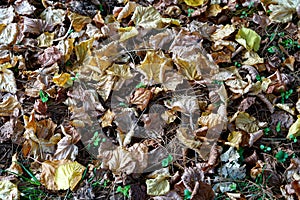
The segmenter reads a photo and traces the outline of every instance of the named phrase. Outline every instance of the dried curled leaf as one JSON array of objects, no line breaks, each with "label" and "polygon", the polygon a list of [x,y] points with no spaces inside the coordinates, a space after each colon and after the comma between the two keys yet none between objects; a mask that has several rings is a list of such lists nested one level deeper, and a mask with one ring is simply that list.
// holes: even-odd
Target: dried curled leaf
[{"label": "dried curled leaf", "polygon": [[69,18],[75,31],[76,31],[78,32],[82,30],[85,25],[91,23],[92,21],[92,19],[90,17],[81,15],[76,13],[70,12],[69,11],[68,16]]},{"label": "dried curled leaf", "polygon": [[5,122],[0,128],[0,143],[4,143],[2,142],[7,141],[10,139],[14,132],[13,130],[13,126],[12,122],[8,121],[9,122]]},{"label": "dried curled leaf", "polygon": [[293,137],[295,138],[299,136],[300,136],[300,115],[298,115],[297,118],[297,120],[293,123],[289,129],[287,137],[285,138],[290,139]]},{"label": "dried curled leaf", "polygon": [[152,97],[153,91],[148,89],[142,88],[138,88],[135,92],[131,99],[130,98],[130,103],[137,105],[137,109],[138,108],[142,111],[147,107],[149,102]]},{"label": "dried curled leaf", "polygon": [[21,108],[21,105],[20,104],[14,96],[10,96],[6,98],[5,97],[1,103],[0,101],[0,116],[9,116],[13,115],[15,109],[17,108]]},{"label": "dried curled leaf", "polygon": [[136,2],[131,2],[129,1],[121,11],[118,15],[117,20],[119,21],[127,17],[132,14],[137,6]]},{"label": "dried curled leaf", "polygon": [[7,25],[0,24],[0,44],[5,44],[10,45],[15,43],[16,41],[19,30],[18,25],[17,23],[11,23]]},{"label": "dried curled leaf", "polygon": [[0,11],[0,24],[11,24],[9,23],[13,22],[14,17],[15,15],[13,6],[9,6],[8,8],[1,8]]},{"label": "dried curled leaf", "polygon": [[248,133],[253,133],[258,131],[259,129],[258,125],[257,124],[257,120],[253,117],[251,117],[248,113],[241,111],[242,112],[237,112],[233,117],[234,120],[235,118],[235,123],[236,127],[247,132]]}]

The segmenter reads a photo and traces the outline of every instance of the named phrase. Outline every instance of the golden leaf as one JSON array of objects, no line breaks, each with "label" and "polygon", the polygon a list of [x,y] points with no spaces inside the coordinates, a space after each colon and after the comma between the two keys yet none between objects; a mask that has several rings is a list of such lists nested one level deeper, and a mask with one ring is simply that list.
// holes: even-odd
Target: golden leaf
[{"label": "golden leaf", "polygon": [[234,131],[229,134],[227,139],[230,146],[236,147],[237,149],[239,148],[239,144],[242,142],[242,138],[243,134],[239,131]]},{"label": "golden leaf", "polygon": [[291,137],[296,137],[300,136],[300,115],[298,115],[297,118],[297,120],[293,123],[289,129],[288,134],[286,138],[289,139],[293,138]]},{"label": "golden leaf", "polygon": [[118,15],[117,20],[120,21],[125,18],[132,14],[136,8],[137,7],[137,3],[135,2],[128,2]]},{"label": "golden leaf", "polygon": [[204,4],[205,2],[206,4],[206,0],[184,0],[184,1],[188,6],[192,6],[196,7]]},{"label": "golden leaf", "polygon": [[46,32],[42,34],[37,38],[38,42],[38,46],[41,47],[48,47],[52,46],[54,37],[54,33],[52,33]]},{"label": "golden leaf", "polygon": [[101,118],[101,124],[102,128],[110,126],[112,126],[112,123],[114,119],[115,115],[114,111],[113,113],[109,108]]},{"label": "golden leaf", "polygon": [[71,75],[68,73],[63,73],[59,75],[58,74],[54,75],[53,80],[54,83],[59,86],[62,87],[66,88],[72,86],[73,82],[71,78]]},{"label": "golden leaf", "polygon": [[259,129],[258,125],[257,124],[257,120],[253,117],[252,117],[247,113],[243,111],[239,112],[238,112],[234,115],[233,119],[235,119],[235,124],[237,128],[246,131],[248,133],[253,133],[258,131]]},{"label": "golden leaf", "polygon": [[78,14],[77,13],[69,12],[68,15],[69,18],[75,31],[78,32],[80,32],[86,24],[88,24],[92,22],[92,19],[89,17]]},{"label": "golden leaf", "polygon": [[59,165],[55,172],[55,182],[57,186],[58,190],[65,190],[70,188],[72,192],[75,188],[80,181],[82,177],[82,175],[85,169],[86,168],[77,162],[75,160],[74,162],[64,163],[66,164]]}]

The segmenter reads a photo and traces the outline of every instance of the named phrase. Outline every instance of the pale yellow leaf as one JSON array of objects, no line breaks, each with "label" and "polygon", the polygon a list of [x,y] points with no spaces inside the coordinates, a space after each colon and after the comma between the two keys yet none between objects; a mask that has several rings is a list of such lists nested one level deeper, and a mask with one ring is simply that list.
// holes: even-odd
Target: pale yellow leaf
[{"label": "pale yellow leaf", "polygon": [[230,145],[237,148],[238,149],[241,142],[242,142],[242,138],[243,134],[239,131],[235,131],[231,132],[228,136],[227,141],[228,139],[229,145]]},{"label": "pale yellow leaf", "polygon": [[74,162],[70,162],[59,166],[58,167],[55,172],[55,182],[57,186],[58,190],[65,190],[70,188],[72,192],[75,188],[81,179],[82,177],[82,175],[85,169],[86,168],[77,162],[75,160]]},{"label": "pale yellow leaf", "polygon": [[166,180],[170,177],[164,174],[160,174],[154,179],[148,179],[146,180],[147,192],[148,195],[156,196],[159,195],[163,195],[170,191],[170,184],[168,180]]},{"label": "pale yellow leaf", "polygon": [[253,133],[259,130],[259,128],[257,124],[257,120],[253,117],[251,116],[247,113],[243,111],[240,112],[239,111],[235,119],[235,124],[237,128],[246,131],[248,133]]},{"label": "pale yellow leaf", "polygon": [[37,38],[38,42],[38,46],[41,47],[48,47],[52,46],[54,37],[54,33],[52,33],[46,32],[42,34]]},{"label": "pale yellow leaf", "polygon": [[184,0],[184,1],[188,6],[192,6],[196,7],[202,5],[207,1],[205,0]]},{"label": "pale yellow leaf", "polygon": [[244,65],[252,65],[264,63],[264,59],[259,57],[259,55],[255,52],[251,51],[247,51],[243,57],[243,59],[248,59],[244,61],[241,63]]},{"label": "pale yellow leaf", "polygon": [[0,91],[5,92],[9,92],[13,94],[15,94],[17,90],[16,82],[15,79],[14,74],[11,70],[7,69],[12,67],[10,63],[5,63],[0,65]]},{"label": "pale yellow leaf", "polygon": [[9,97],[2,100],[2,102],[0,102],[0,116],[9,116],[13,115],[15,109],[17,108],[21,108],[21,105],[20,104],[15,97],[11,96],[9,96]]},{"label": "pale yellow leaf", "polygon": [[[7,25],[3,27],[3,25],[0,29],[0,44],[10,45],[15,43],[16,41],[19,30],[18,25],[17,23],[11,23]],[[0,26],[2,25],[1,23]]]},{"label": "pale yellow leaf", "polygon": [[235,38],[238,43],[239,43],[247,49],[247,50],[251,50],[258,51],[260,47],[261,37],[254,31],[248,28],[244,28],[239,29],[238,33],[237,33]]},{"label": "pale yellow leaf", "polygon": [[69,11],[68,16],[69,18],[75,31],[78,32],[82,30],[86,24],[88,24],[92,22],[92,19],[90,17],[81,15],[76,13],[70,12]]},{"label": "pale yellow leaf", "polygon": [[296,9],[299,4],[300,4],[300,0],[278,0],[277,4],[272,4],[268,6],[269,10],[271,11],[270,15],[270,19],[273,21],[277,22],[284,23],[291,21],[294,13],[296,13]]},{"label": "pale yellow leaf", "polygon": [[235,31],[235,27],[232,25],[226,24],[228,25],[223,26],[219,29],[218,29],[211,35],[211,39],[214,41],[221,40],[229,36]]},{"label": "pale yellow leaf", "polygon": [[297,118],[297,120],[293,123],[289,129],[288,134],[286,138],[289,139],[291,139],[292,135],[293,137],[297,137],[300,136],[300,115],[298,115]]},{"label": "pale yellow leaf", "polygon": [[16,185],[12,183],[8,180],[4,180],[0,181],[0,199],[6,200],[18,200],[20,197],[20,192],[18,190],[17,185]]}]

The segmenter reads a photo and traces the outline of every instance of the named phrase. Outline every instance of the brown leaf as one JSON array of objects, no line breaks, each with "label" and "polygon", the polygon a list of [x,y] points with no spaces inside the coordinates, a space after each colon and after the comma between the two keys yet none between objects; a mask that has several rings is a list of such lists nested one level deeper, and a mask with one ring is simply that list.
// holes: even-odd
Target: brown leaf
[{"label": "brown leaf", "polygon": [[239,111],[245,111],[249,108],[255,103],[256,99],[256,97],[248,97],[244,99],[243,99],[240,104],[238,108]]},{"label": "brown leaf", "polygon": [[11,121],[8,121],[4,123],[0,128],[0,143],[2,143],[9,140],[10,138],[11,140],[11,136],[14,134],[13,125]]},{"label": "brown leaf", "polygon": [[0,101],[0,116],[9,116],[13,115],[15,109],[21,108],[21,106],[17,99],[13,96],[7,96],[9,97],[5,96],[7,97],[3,99],[1,103]]},{"label": "brown leaf", "polygon": [[77,13],[69,12],[68,14],[68,18],[69,18],[75,31],[79,32],[83,29],[85,25],[91,23],[92,21],[93,20],[89,17],[78,14]]},{"label": "brown leaf", "polygon": [[41,55],[38,56],[38,63],[41,64],[42,67],[45,67],[51,65],[60,60],[62,55],[61,53],[56,47],[52,46],[53,47],[49,47],[46,49],[44,51]]},{"label": "brown leaf", "polygon": [[36,9],[33,5],[31,5],[27,0],[23,0],[21,1],[16,1],[15,4],[15,11],[20,15],[29,15],[33,14]]},{"label": "brown leaf", "polygon": [[152,97],[153,93],[153,90],[151,90],[143,88],[138,88],[133,95],[130,100],[130,103],[138,106],[136,107],[142,111],[147,107],[149,102]]}]

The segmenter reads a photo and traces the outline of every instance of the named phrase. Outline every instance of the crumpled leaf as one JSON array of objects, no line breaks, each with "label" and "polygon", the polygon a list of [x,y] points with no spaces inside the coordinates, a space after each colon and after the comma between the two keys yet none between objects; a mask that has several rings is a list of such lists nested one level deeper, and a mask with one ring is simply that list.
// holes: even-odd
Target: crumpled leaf
[{"label": "crumpled leaf", "polygon": [[68,160],[55,160],[53,161],[47,160],[42,163],[42,165],[40,181],[47,189],[52,190],[59,190],[55,181],[55,177],[56,169],[60,166],[67,163],[68,163],[72,162]]},{"label": "crumpled leaf", "polygon": [[146,180],[147,192],[148,195],[156,196],[159,195],[163,195],[169,192],[170,190],[170,184],[168,180],[167,179],[171,176],[164,174],[159,174],[153,179],[148,179]]},{"label": "crumpled leaf", "polygon": [[41,13],[40,18],[46,21],[47,23],[52,25],[55,26],[59,24],[63,24],[63,22],[65,19],[65,11],[61,9],[53,9],[52,7],[48,7]]},{"label": "crumpled leaf", "polygon": [[195,112],[195,111],[199,110],[198,102],[196,97],[194,96],[183,95],[178,97],[173,97],[172,100],[168,100],[164,101],[164,105],[168,108],[174,111],[177,111],[182,112],[187,114]]},{"label": "crumpled leaf", "polygon": [[242,141],[242,138],[243,134],[239,131],[234,131],[230,133],[227,139],[228,139],[228,144],[239,149],[239,146]]},{"label": "crumpled leaf", "polygon": [[120,174],[125,173],[128,175],[134,173],[141,173],[147,166],[148,160],[147,162],[148,157],[147,153],[148,149],[144,144],[140,143],[141,144],[135,143],[132,147],[128,149],[124,149],[122,146],[116,147],[113,145],[108,141],[100,143],[99,152],[98,158],[102,159],[102,168],[111,170],[114,175],[122,175]]},{"label": "crumpled leaf", "polygon": [[44,52],[40,55],[38,57],[38,63],[41,64],[42,67],[45,67],[53,64],[59,60],[60,60],[62,55],[58,48],[54,46],[51,46],[44,50]]},{"label": "crumpled leaf", "polygon": [[244,28],[244,27],[240,29],[236,35],[236,41],[246,48],[246,49],[250,51],[251,50],[258,51],[260,47],[261,37],[254,31],[248,28]]},{"label": "crumpled leaf", "polygon": [[62,55],[64,55],[64,60],[65,62],[69,60],[71,55],[74,48],[74,45],[73,44],[75,40],[74,38],[69,38],[66,40],[62,40],[58,43],[57,47],[61,52]]},{"label": "crumpled leaf", "polygon": [[[297,12],[296,9],[300,4],[300,0],[276,0],[274,3],[278,3],[277,4],[270,4],[267,8],[271,11],[270,16],[269,18],[273,21],[277,22],[284,23],[288,22],[292,20],[293,14]],[[273,0],[272,2],[273,3]]]},{"label": "crumpled leaf", "polygon": [[11,172],[13,172],[17,174],[22,175],[23,173],[22,167],[17,163],[17,153],[15,153],[12,157],[12,163],[8,169],[7,170]]},{"label": "crumpled leaf", "polygon": [[130,103],[138,106],[136,107],[142,111],[147,107],[149,102],[151,99],[153,94],[153,90],[151,90],[143,88],[138,88],[135,92],[130,100]]},{"label": "crumpled leaf", "polygon": [[16,41],[19,30],[18,24],[16,23],[11,23],[7,25],[0,24],[0,44],[4,44],[9,45],[14,44]]},{"label": "crumpled leaf", "polygon": [[42,34],[37,38],[38,42],[38,46],[41,47],[48,47],[52,46],[54,37],[54,33],[52,33],[46,32]]},{"label": "crumpled leaf", "polygon": [[203,0],[184,0],[184,1],[188,6],[192,6],[196,7],[202,5],[207,1]]},{"label": "crumpled leaf", "polygon": [[13,94],[15,94],[17,90],[16,82],[15,79],[14,74],[11,70],[7,69],[12,67],[10,63],[5,63],[1,65],[0,66],[0,91],[3,92],[9,92]]},{"label": "crumpled leaf", "polygon": [[247,78],[247,82],[240,78],[230,79],[225,81],[225,84],[228,86],[231,91],[237,94],[244,94],[249,92],[252,87],[252,81],[250,75],[247,75],[246,78]]},{"label": "crumpled leaf", "polygon": [[289,129],[287,137],[285,138],[290,139],[293,137],[295,138],[299,136],[300,136],[300,115],[298,115],[297,118],[297,120],[293,123]]},{"label": "crumpled leaf", "polygon": [[3,143],[4,141],[8,141],[8,140],[12,138],[10,137],[14,134],[13,125],[11,121],[8,121],[4,123],[0,128],[0,143]]},{"label": "crumpled leaf", "polygon": [[247,51],[243,57],[243,59],[248,59],[242,62],[243,65],[254,65],[262,63],[264,63],[264,59],[259,57],[259,55],[255,52],[251,51]]},{"label": "crumpled leaf", "polygon": [[16,1],[15,4],[15,11],[20,15],[30,15],[37,9],[26,0],[21,0],[23,1]]},{"label": "crumpled leaf", "polygon": [[54,154],[54,159],[62,160],[67,159],[69,159],[73,161],[75,160],[78,153],[78,148],[75,144],[81,139],[81,135],[78,133],[74,127],[70,126],[65,127],[61,125],[61,129],[64,135],[64,136],[57,144],[57,148],[55,153]]},{"label": "crumpled leaf", "polygon": [[214,41],[216,41],[224,39],[229,36],[236,30],[234,26],[232,25],[226,24],[228,25],[223,26],[219,29],[218,29],[209,37]]},{"label": "crumpled leaf", "polygon": [[110,126],[112,126],[112,123],[115,117],[115,113],[113,112],[112,112],[109,108],[101,118],[101,124],[102,128]]},{"label": "crumpled leaf", "polygon": [[88,24],[92,22],[92,19],[90,17],[81,15],[76,13],[70,12],[69,11],[68,16],[69,18],[75,31],[78,32],[80,32],[86,24]]},{"label": "crumpled leaf", "polygon": [[67,88],[72,86],[73,82],[72,78],[71,80],[71,75],[68,73],[61,73],[63,74],[58,74],[54,75],[53,80],[53,82],[57,85],[61,87]]},{"label": "crumpled leaf", "polygon": [[251,116],[247,113],[242,111],[238,111],[232,118],[231,121],[235,120],[235,124],[237,128],[246,131],[248,133],[253,133],[258,131],[259,129],[258,125],[257,124],[257,120],[253,117]]},{"label": "crumpled leaf", "polygon": [[14,18],[15,14],[13,6],[9,6],[8,8],[0,8],[0,24],[8,24],[12,23]]},{"label": "crumpled leaf", "polygon": [[21,108],[21,105],[20,104],[14,96],[9,96],[5,98],[0,103],[0,116],[9,116],[13,115],[15,109],[17,108]]},{"label": "crumpled leaf", "polygon": [[146,78],[147,82],[154,84],[164,83],[165,81],[165,71],[172,69],[172,63],[170,58],[166,57],[163,53],[163,52],[156,53],[155,51],[148,51],[144,59],[141,63],[141,65],[137,67],[137,70],[141,72]]},{"label": "crumpled leaf", "polygon": [[20,197],[20,192],[18,190],[17,185],[16,185],[12,183],[8,180],[3,180],[1,181],[0,182],[0,199],[1,199],[18,200]]},{"label": "crumpled leaf", "polygon": [[138,3],[129,1],[125,6],[126,7],[122,8],[121,12],[118,14],[117,19],[119,21],[127,17],[132,14],[137,6],[137,4]]},{"label": "crumpled leaf", "polygon": [[139,5],[139,6],[136,7],[132,17],[131,19],[134,23],[135,25],[150,29],[153,28],[163,28],[165,25],[172,24],[179,26],[180,25],[180,21],[175,19],[166,18],[162,18],[160,14],[155,8],[151,6],[145,7]]},{"label": "crumpled leaf", "polygon": [[70,188],[72,192],[75,188],[80,181],[82,177],[82,175],[85,169],[86,168],[79,163],[75,161],[74,162],[64,163],[66,164],[59,165],[55,172],[55,182],[57,186],[58,190],[65,190]]}]

